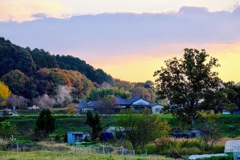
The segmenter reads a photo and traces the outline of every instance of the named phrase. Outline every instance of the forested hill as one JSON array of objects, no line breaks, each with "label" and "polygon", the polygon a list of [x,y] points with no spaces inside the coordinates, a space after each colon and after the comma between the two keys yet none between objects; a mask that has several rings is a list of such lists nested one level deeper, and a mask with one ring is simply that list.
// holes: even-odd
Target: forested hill
[{"label": "forested hill", "polygon": [[4,82],[8,85],[11,90],[13,94],[26,97],[26,98],[31,99],[41,95],[46,94],[53,96],[57,94],[56,89],[59,85],[66,86],[73,88],[71,95],[76,100],[80,99],[87,95],[93,88],[93,82],[100,84],[104,82],[107,82],[111,84],[113,80],[111,76],[107,74],[101,69],[95,69],[84,61],[72,56],[68,56],[52,55],[42,49],[37,49],[23,48],[11,43],[10,41],[0,37],[0,81]]},{"label": "forested hill", "polygon": [[93,82],[100,84],[104,82],[112,83],[112,77],[104,72],[102,69],[94,69],[94,67],[88,64],[84,61],[78,58],[68,55],[69,56],[52,55],[48,52],[47,52],[42,49],[35,49],[31,50],[30,48],[23,48],[13,44],[10,41],[0,37],[0,56],[1,60],[0,65],[0,76],[1,76],[7,73],[12,70],[17,69],[28,75],[32,74],[41,68],[57,68],[69,70],[73,70],[78,71],[83,74],[89,79]]}]

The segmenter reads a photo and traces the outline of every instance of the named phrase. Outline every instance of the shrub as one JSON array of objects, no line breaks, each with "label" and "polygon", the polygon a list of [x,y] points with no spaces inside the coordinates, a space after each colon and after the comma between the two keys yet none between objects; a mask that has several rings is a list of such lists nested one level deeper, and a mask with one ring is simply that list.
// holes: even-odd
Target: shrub
[{"label": "shrub", "polygon": [[15,124],[11,124],[10,122],[4,121],[2,122],[0,122],[0,136],[3,138],[10,138],[10,137],[12,133],[16,128]]},{"label": "shrub", "polygon": [[180,153],[184,155],[198,154],[201,154],[202,152],[203,151],[199,148],[197,147],[193,147],[189,148],[185,147],[183,149],[182,147]]},{"label": "shrub", "polygon": [[204,145],[202,140],[200,139],[188,139],[190,140],[185,140],[181,142],[180,141],[180,145],[181,149],[183,147],[192,148],[190,147],[204,148]]},{"label": "shrub", "polygon": [[175,148],[177,144],[177,143],[176,141],[169,138],[160,138],[162,139],[157,139],[155,140],[156,148],[157,152],[164,151],[162,150],[167,150],[173,148]]},{"label": "shrub", "polygon": [[7,141],[2,139],[0,139],[0,150],[6,150],[7,148]]},{"label": "shrub", "polygon": [[150,144],[146,145],[143,149],[143,151],[147,150],[147,153],[150,154],[156,154],[156,145],[154,144]]},{"label": "shrub", "polygon": [[214,146],[213,149],[213,153],[224,153],[224,146]]}]

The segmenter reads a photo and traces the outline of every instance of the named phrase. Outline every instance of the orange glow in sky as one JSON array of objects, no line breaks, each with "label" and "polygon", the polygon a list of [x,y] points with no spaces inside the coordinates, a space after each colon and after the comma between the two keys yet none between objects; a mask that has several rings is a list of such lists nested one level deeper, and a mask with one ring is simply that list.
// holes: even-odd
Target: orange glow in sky
[{"label": "orange glow in sky", "polygon": [[[174,45],[178,46],[174,53],[162,56],[158,56],[158,50],[156,50],[154,54],[153,51],[149,51],[149,54],[145,54],[144,56],[133,56],[135,57],[127,56],[117,57],[113,60],[112,58],[107,61],[102,61],[103,63],[98,62],[97,66],[101,67],[105,71],[113,76],[113,77],[134,82],[143,82],[147,80],[155,81],[155,77],[153,77],[153,73],[161,67],[165,65],[164,61],[172,58],[176,57],[180,58],[183,54],[183,50],[187,44],[182,45]],[[216,44],[208,45],[210,44],[201,45],[200,48],[194,45],[193,48],[201,49],[205,47],[206,50],[209,55],[218,59],[220,67],[214,69],[219,73],[219,77],[225,82],[229,81],[240,82],[240,69],[239,65],[240,55],[240,43],[236,43],[232,44]],[[190,44],[188,48],[192,48]],[[145,56],[147,55],[155,55],[153,56]]]}]

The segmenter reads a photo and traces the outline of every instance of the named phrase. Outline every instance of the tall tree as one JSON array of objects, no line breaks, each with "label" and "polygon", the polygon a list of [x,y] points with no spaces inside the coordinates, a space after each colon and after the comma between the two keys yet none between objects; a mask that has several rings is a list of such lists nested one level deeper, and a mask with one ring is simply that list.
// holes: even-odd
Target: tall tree
[{"label": "tall tree", "polygon": [[150,92],[149,91],[149,90],[141,86],[137,86],[133,88],[129,91],[132,93],[132,96],[140,96],[145,99],[149,101],[152,101]]},{"label": "tall tree", "polygon": [[23,95],[23,94],[25,90],[26,85],[29,81],[30,80],[28,76],[19,70],[15,69],[17,70],[13,70],[9,72],[1,77],[1,80],[7,84],[11,90],[13,94],[19,95]]},{"label": "tall tree", "polygon": [[6,104],[6,100],[11,94],[11,92],[9,88],[4,82],[0,81],[0,101],[1,105],[5,105]]},{"label": "tall tree", "polygon": [[41,139],[46,138],[49,134],[53,132],[55,128],[55,119],[52,117],[51,112],[49,109],[44,109],[40,112],[39,116],[36,121],[35,128],[35,134],[36,138]]},{"label": "tall tree", "polygon": [[118,126],[120,126],[120,130],[122,128],[128,139],[132,145],[135,151],[138,147],[143,147],[150,142],[153,141],[158,138],[163,138],[167,136],[170,128],[169,127],[167,121],[161,119],[158,115],[146,114],[149,113],[145,110],[143,114],[137,113],[135,113],[131,110],[129,110],[124,113],[124,115],[120,116],[119,117],[117,121]]},{"label": "tall tree", "polygon": [[98,114],[94,114],[96,115],[94,116],[91,111],[88,111],[86,115],[87,117],[87,118],[85,123],[89,125],[92,129],[92,133],[91,135],[93,140],[96,140],[99,136],[99,134],[102,129],[102,124],[100,118]]},{"label": "tall tree", "polygon": [[193,129],[194,127],[194,122],[199,116],[199,111],[203,109],[207,110],[214,109],[220,106],[224,102],[225,98],[223,91],[224,87],[221,80],[218,76],[217,72],[211,71],[215,67],[219,67],[218,60],[208,55],[205,50],[190,49],[186,48],[184,52],[183,58],[179,59],[175,58],[165,61],[166,67],[163,67],[159,70],[155,71],[154,76],[158,78],[155,80],[157,84],[156,88],[160,99],[166,98],[173,107],[170,107],[172,114],[184,122],[189,123]]},{"label": "tall tree", "polygon": [[32,58],[31,54],[25,49],[16,45],[12,44],[11,42],[0,37],[0,60],[1,58],[0,65],[0,76],[5,74],[13,70],[17,69],[28,75],[32,74],[35,70],[36,69],[36,65]]},{"label": "tall tree", "polygon": [[[226,85],[224,86],[227,86],[227,90],[228,92],[227,97],[230,102],[235,104],[236,106],[234,108],[237,106],[239,110],[240,108],[240,86],[235,84],[233,83],[235,82],[229,82],[224,84]],[[227,108],[233,108],[233,105],[230,106],[232,107],[228,106]]]}]

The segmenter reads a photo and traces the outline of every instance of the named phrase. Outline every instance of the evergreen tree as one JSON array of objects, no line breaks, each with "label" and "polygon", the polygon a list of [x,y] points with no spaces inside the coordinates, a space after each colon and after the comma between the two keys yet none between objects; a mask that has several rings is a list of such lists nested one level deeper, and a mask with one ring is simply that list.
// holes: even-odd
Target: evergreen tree
[{"label": "evergreen tree", "polygon": [[86,123],[87,124],[92,128],[92,139],[95,140],[99,137],[99,134],[102,129],[102,124],[99,116],[97,113],[94,117],[91,111],[88,111],[86,115],[87,116]]},{"label": "evergreen tree", "polygon": [[35,130],[35,137],[36,135],[37,139],[41,139],[46,138],[49,134],[53,132],[55,128],[55,119],[52,117],[51,112],[49,109],[44,109],[40,112],[39,116],[36,121]]}]

